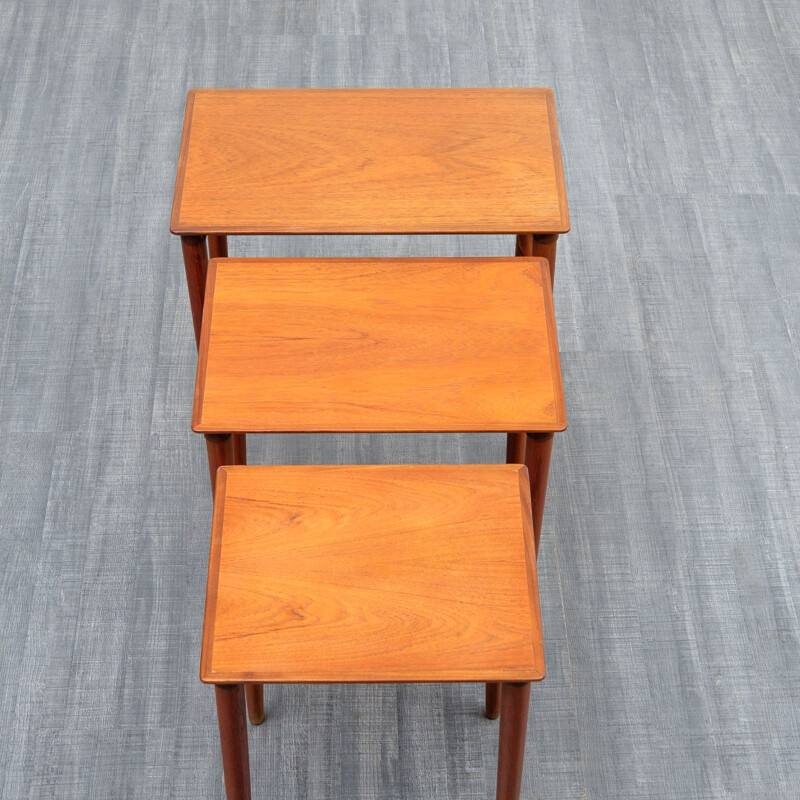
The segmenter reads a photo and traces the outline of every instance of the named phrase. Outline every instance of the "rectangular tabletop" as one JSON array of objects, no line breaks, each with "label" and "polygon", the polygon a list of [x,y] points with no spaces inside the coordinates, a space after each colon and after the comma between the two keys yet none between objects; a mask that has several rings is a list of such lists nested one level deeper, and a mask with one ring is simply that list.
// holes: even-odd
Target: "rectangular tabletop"
[{"label": "rectangular tabletop", "polygon": [[562,233],[570,229],[553,97],[550,89],[348,89],[192,90],[188,96],[170,230],[177,234],[283,234],[520,233]]},{"label": "rectangular tabletop", "polygon": [[265,682],[528,681],[544,677],[544,662],[527,470],[517,465],[437,466],[279,466],[222,467],[217,483],[201,664],[201,680],[212,683]]},{"label": "rectangular tabletop", "polygon": [[210,262],[196,383],[193,429],[205,433],[248,432],[384,432],[460,431],[545,432],[564,430],[566,422],[548,264],[543,258],[352,259],[223,259]]}]

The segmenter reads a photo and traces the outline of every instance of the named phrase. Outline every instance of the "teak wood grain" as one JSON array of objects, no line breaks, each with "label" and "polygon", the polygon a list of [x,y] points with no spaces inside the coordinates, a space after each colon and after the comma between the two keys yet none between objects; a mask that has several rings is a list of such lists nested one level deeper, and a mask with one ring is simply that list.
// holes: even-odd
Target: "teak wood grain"
[{"label": "teak wood grain", "polygon": [[347,89],[193,90],[188,95],[170,228],[175,234],[496,233],[562,233],[570,229],[553,95],[549,88],[521,89]]},{"label": "teak wood grain", "polygon": [[406,682],[447,681],[531,681],[544,677],[544,658],[526,468],[514,465],[440,466],[260,466],[220,468],[217,482],[200,675],[206,683]]},{"label": "teak wood grain", "polygon": [[210,262],[194,404],[193,429],[199,432],[561,431],[566,421],[548,266],[543,259],[509,258],[457,259],[235,259]]}]

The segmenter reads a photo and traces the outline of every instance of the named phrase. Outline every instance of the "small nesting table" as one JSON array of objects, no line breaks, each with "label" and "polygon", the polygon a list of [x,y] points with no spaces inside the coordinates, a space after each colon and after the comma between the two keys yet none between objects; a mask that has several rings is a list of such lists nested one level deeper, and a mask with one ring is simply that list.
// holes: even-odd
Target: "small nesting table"
[{"label": "small nesting table", "polygon": [[250,800],[250,782],[243,686],[266,683],[499,682],[503,684],[497,783],[497,800],[519,800],[531,682],[544,678],[544,661],[527,468],[513,465],[427,466],[222,467],[217,480],[200,674],[202,682],[215,685],[227,800]]}]

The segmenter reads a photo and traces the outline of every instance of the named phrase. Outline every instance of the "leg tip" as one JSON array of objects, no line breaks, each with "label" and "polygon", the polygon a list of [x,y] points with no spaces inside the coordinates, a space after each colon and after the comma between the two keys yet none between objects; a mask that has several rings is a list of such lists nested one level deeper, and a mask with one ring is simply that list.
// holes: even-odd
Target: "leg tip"
[{"label": "leg tip", "polygon": [[262,724],[265,718],[265,709],[263,695],[263,685],[259,684],[248,684],[246,687],[246,701],[248,718],[251,724],[256,726]]},{"label": "leg tip", "polygon": [[250,714],[248,709],[248,717],[251,724],[255,726],[259,726],[264,722],[265,718],[265,714],[263,708],[259,714]]},{"label": "leg tip", "polygon": [[501,705],[502,687],[499,682],[486,683],[485,690],[485,714],[488,719],[496,719],[500,716]]}]

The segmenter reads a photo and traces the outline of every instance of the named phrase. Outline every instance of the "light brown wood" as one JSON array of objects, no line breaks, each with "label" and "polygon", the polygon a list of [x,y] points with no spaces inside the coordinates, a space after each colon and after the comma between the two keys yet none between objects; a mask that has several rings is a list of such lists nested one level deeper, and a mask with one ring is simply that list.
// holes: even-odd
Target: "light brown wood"
[{"label": "light brown wood", "polygon": [[249,259],[214,261],[210,265],[194,405],[193,427],[197,432],[496,431],[556,431],[565,429],[566,420],[547,262],[540,259],[501,258],[497,259]]},{"label": "light brown wood", "polygon": [[560,233],[570,229],[553,96],[551,89],[533,89],[193,90],[188,96],[170,230],[177,234],[356,233]]},{"label": "light brown wood", "polygon": [[397,466],[223,467],[218,474],[200,675],[208,683],[399,682],[505,680],[540,680],[545,672],[531,525],[526,467],[504,465],[438,466]]}]

